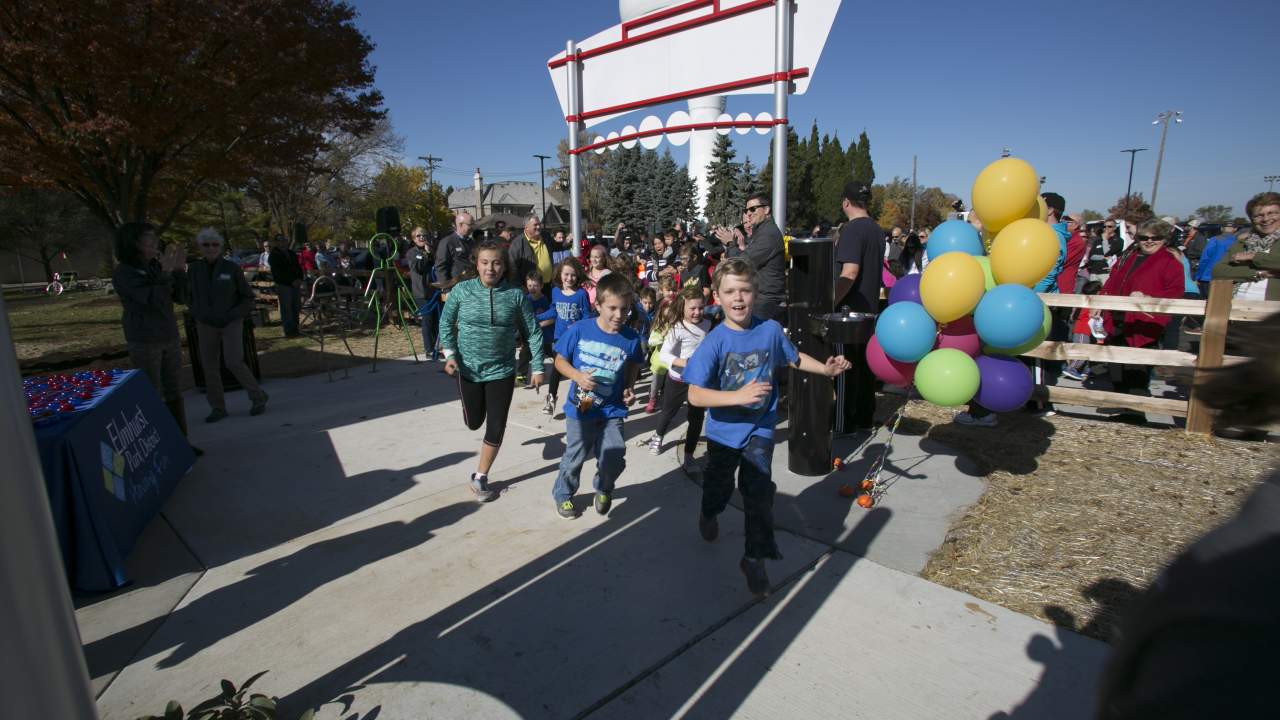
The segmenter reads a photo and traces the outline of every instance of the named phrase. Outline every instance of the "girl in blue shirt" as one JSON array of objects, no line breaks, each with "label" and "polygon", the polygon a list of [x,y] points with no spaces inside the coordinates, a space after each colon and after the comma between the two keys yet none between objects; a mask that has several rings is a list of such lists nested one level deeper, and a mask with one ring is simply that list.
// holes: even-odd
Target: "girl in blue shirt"
[{"label": "girl in blue shirt", "polygon": [[[594,312],[587,293],[581,286],[586,273],[575,257],[567,257],[556,266],[554,275],[556,284],[551,293],[551,307],[537,317],[539,321],[555,318],[553,342],[558,342],[569,327],[579,321],[593,316]],[[543,413],[549,415],[554,413],[561,376],[553,364],[550,372],[549,388],[543,408]]]}]

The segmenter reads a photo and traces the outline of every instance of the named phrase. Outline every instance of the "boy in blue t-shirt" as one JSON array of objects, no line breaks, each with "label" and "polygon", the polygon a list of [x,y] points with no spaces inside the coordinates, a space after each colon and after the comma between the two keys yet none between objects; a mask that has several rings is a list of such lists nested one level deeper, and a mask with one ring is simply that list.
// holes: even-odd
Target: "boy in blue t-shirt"
[{"label": "boy in blue t-shirt", "polygon": [[576,514],[572,499],[578,488],[581,470],[588,455],[593,453],[597,460],[594,507],[600,515],[608,515],[615,482],[625,467],[623,423],[633,398],[632,387],[645,358],[639,336],[625,324],[634,302],[634,290],[627,278],[615,273],[598,280],[595,302],[597,317],[580,321],[573,325],[557,340],[555,365],[558,372],[572,381],[564,407],[566,418],[566,447],[553,489],[557,512],[564,519],[574,519]]},{"label": "boy in blue t-shirt", "polygon": [[750,591],[761,598],[770,590],[764,559],[781,559],[773,532],[772,509],[776,486],[770,478],[778,393],[773,381],[776,370],[793,366],[802,371],[834,377],[852,367],[843,356],[834,355],[824,363],[796,350],[776,321],[752,317],[757,281],[755,268],[744,258],[732,258],[719,264],[711,285],[725,318],[705,338],[683,369],[683,379],[689,386],[689,404],[708,409],[705,433],[708,439],[708,461],[704,474],[699,529],[704,540],[711,542],[719,536],[717,516],[726,508],[737,478],[745,516],[745,552],[740,564]]}]

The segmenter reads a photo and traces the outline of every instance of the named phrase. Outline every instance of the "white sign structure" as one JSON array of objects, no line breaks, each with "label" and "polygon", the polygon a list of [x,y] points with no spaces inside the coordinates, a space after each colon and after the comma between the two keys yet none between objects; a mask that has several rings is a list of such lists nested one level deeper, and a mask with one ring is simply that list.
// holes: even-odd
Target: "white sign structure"
[{"label": "white sign structure", "polygon": [[[710,129],[774,127],[774,215],[780,227],[785,227],[785,199],[787,95],[804,93],[808,86],[841,0],[690,0],[630,19],[578,43],[569,40],[565,51],[549,59],[548,69],[569,128],[572,235],[581,238],[578,153],[620,143],[632,145],[646,137]],[[722,115],[714,122],[666,123],[648,123],[649,128],[626,128],[622,134],[610,133],[604,142],[578,148],[579,130],[655,105],[720,95],[773,93],[775,110],[768,121],[741,122]],[[773,47],[773,55],[756,49]]]}]

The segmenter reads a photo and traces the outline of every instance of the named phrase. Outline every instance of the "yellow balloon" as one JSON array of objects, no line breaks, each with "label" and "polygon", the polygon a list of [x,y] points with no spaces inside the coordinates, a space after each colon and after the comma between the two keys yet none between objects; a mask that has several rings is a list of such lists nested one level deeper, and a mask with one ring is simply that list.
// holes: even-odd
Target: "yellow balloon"
[{"label": "yellow balloon", "polygon": [[971,313],[975,309],[986,290],[985,279],[982,267],[977,258],[967,253],[957,251],[947,253],[930,262],[921,275],[919,289],[921,301],[927,312],[939,323],[951,322]]},{"label": "yellow balloon", "polygon": [[1045,222],[1036,219],[1026,218],[1012,222],[998,233],[991,250],[990,259],[992,271],[995,281],[1000,284],[1017,284],[1032,288],[1049,273],[1056,263],[1060,250],[1059,238],[1055,230]]},{"label": "yellow balloon", "polygon": [[1039,196],[1039,179],[1033,167],[1024,160],[1010,157],[995,161],[982,170],[975,180],[972,189],[972,206],[981,220],[985,229],[996,234],[1013,221],[1027,217],[1029,212],[1036,208],[1036,201]]},{"label": "yellow balloon", "polygon": [[1037,195],[1037,205],[1029,210],[1025,218],[1037,219],[1043,221],[1047,221],[1048,213],[1048,208],[1042,196]]}]

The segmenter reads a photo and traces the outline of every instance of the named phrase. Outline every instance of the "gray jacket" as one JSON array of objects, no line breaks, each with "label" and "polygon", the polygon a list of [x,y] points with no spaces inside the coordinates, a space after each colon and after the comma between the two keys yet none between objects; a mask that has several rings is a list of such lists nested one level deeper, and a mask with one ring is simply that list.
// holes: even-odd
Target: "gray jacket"
[{"label": "gray jacket", "polygon": [[758,294],[777,303],[785,300],[785,265],[783,236],[771,217],[759,224],[755,226],[751,235],[747,241],[745,251],[739,250],[736,245],[730,244],[725,256],[732,257],[739,256],[746,257],[758,271]]},{"label": "gray jacket", "polygon": [[226,259],[220,258],[211,265],[206,260],[198,260],[190,266],[188,276],[191,298],[190,309],[197,322],[222,329],[237,319],[243,319],[251,314],[254,306],[254,297],[240,267]]},{"label": "gray jacket", "polygon": [[118,264],[112,274],[113,288],[123,306],[122,322],[126,342],[165,342],[179,339],[173,304],[186,302],[188,289],[187,275],[184,271],[162,272],[158,262],[153,261],[143,268],[123,263]]}]

